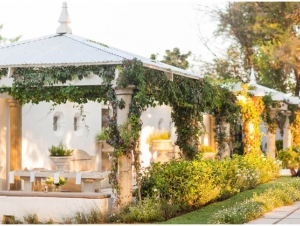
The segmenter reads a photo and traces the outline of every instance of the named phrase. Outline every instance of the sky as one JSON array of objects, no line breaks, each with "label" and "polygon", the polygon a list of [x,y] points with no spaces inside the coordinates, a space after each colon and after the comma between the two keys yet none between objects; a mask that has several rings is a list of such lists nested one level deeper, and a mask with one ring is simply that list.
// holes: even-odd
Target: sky
[{"label": "sky", "polygon": [[[197,9],[201,3],[210,6],[217,3],[211,0],[210,3],[204,3],[200,0],[67,0],[69,17],[71,21],[70,26],[73,34],[85,38],[106,44],[113,47],[146,57],[150,57],[151,53],[158,54],[158,59],[161,59],[167,49],[171,50],[177,46],[183,54],[190,51],[196,56],[201,56],[208,59],[212,57],[210,53],[201,42],[199,38],[199,29],[205,37],[211,38],[215,25],[207,16],[200,13]],[[3,26],[1,33],[2,37],[11,38],[21,35],[21,40],[25,40],[39,37],[47,35],[54,34],[59,25],[58,20],[62,7],[63,0],[0,0],[0,22]]]}]

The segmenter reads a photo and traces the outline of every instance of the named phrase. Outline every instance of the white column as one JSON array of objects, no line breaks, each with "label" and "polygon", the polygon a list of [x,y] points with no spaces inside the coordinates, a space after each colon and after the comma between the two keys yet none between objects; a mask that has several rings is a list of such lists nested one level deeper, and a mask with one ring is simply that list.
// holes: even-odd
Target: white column
[{"label": "white column", "polygon": [[[133,157],[131,153],[130,156],[123,155],[118,158],[118,178],[119,184],[121,188],[120,191],[120,195],[119,197],[121,201],[121,205],[125,205],[132,202],[132,161]],[[124,99],[122,100],[125,102],[125,106],[122,110],[118,108],[117,113],[117,124],[120,125],[126,122],[128,115],[129,111],[129,107],[131,103],[134,86],[128,86],[127,88],[117,89],[115,91],[118,100]]]},{"label": "white column", "polygon": [[10,170],[21,170],[22,168],[22,159],[21,140],[22,133],[21,128],[21,108],[18,103],[17,100],[10,99],[6,101],[9,103],[10,107]]},{"label": "white column", "polygon": [[[22,117],[21,111],[21,107],[18,102],[19,101],[12,99],[7,100],[8,104],[9,102],[10,110],[10,141],[9,162],[9,170],[21,170],[22,168],[22,129],[21,125],[22,125],[21,121]],[[11,186],[12,185],[8,184],[8,188],[11,190],[17,190],[21,189],[21,182],[19,177],[15,177],[15,184]]]},{"label": "white column", "polygon": [[216,144],[215,139],[214,135],[215,137],[214,126],[215,128],[214,121],[214,117],[211,115],[209,115],[210,123],[210,143],[211,149],[212,147],[215,151],[216,149]]},{"label": "white column", "polygon": [[[273,133],[269,131],[267,133],[267,151],[271,158],[275,159],[276,141],[276,133],[277,132]],[[270,112],[270,118],[273,119],[275,118],[276,111],[275,109],[271,109]]]},{"label": "white column", "polygon": [[[223,148],[222,146],[219,150],[220,158],[223,159],[226,157],[230,157],[230,150],[229,143],[227,142],[223,142]],[[226,138],[229,138],[230,134],[230,124],[228,123],[223,123],[222,126],[223,132],[225,132],[226,136]]]},{"label": "white column", "polygon": [[286,117],[285,123],[284,125],[283,142],[283,150],[285,150],[292,146],[292,136],[290,126],[289,116],[291,115],[291,111],[288,111],[285,113]]},{"label": "white column", "polygon": [[205,133],[202,138],[203,139],[203,143],[201,144],[208,146],[210,146],[210,130],[211,132],[210,123],[210,118],[208,114],[204,114],[203,119],[203,123],[205,127]]},{"label": "white column", "polygon": [[6,180],[9,169],[9,164],[7,161],[9,153],[9,104],[7,103],[7,99],[3,98],[0,98],[0,190],[7,190],[7,185]]}]

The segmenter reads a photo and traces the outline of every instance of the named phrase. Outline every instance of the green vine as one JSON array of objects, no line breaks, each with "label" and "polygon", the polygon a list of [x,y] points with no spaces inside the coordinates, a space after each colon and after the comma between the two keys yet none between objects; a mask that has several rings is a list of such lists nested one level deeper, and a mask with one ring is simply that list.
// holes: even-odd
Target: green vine
[{"label": "green vine", "polygon": [[[281,135],[283,136],[283,132],[284,126],[286,119],[286,115],[278,108],[280,107],[277,101],[273,101],[271,97],[271,95],[267,95],[263,97],[264,106],[265,106],[262,116],[263,121],[266,123],[268,131],[275,134],[278,127],[280,130]],[[290,113],[292,114],[288,117],[291,125],[294,121],[297,115],[297,111],[299,110],[299,106],[290,104],[288,106],[288,111],[292,112]],[[270,118],[270,112],[271,108],[276,109],[276,114],[274,118]]]},{"label": "green vine", "polygon": [[[238,145],[234,138],[234,134],[238,129],[241,107],[237,104],[237,99],[235,94],[231,90],[223,88],[221,90],[220,86],[216,86],[221,97],[222,103],[215,108],[210,111],[211,114],[214,115],[215,120],[214,121],[214,125],[215,139],[218,144],[218,148],[222,149],[225,147],[225,143],[231,142],[234,147]],[[226,128],[224,127],[225,123],[229,123],[230,127],[230,134],[226,134],[225,131]],[[219,85],[223,85],[227,83],[226,80]]]},{"label": "green vine", "polygon": [[[227,88],[211,83],[208,79],[192,79],[174,74],[174,81],[169,81],[164,74],[164,72],[144,67],[142,62],[136,59],[131,60],[124,60],[121,66],[116,67],[119,71],[119,76],[116,89],[121,88],[125,88],[130,85],[134,85],[133,95],[129,110],[128,119],[123,125],[117,125],[117,115],[118,109],[124,108],[125,104],[124,100],[118,100],[115,93],[115,88],[111,85],[114,78],[116,66],[103,66],[99,65],[87,66],[38,67],[36,68],[19,68],[14,71],[13,78],[14,80],[12,88],[4,87],[0,88],[0,92],[7,92],[21,103],[32,103],[36,104],[42,101],[50,102],[51,100],[55,104],[61,104],[69,101],[77,103],[81,105],[89,101],[106,102],[110,104],[112,110],[112,114],[109,118],[109,139],[106,141],[114,147],[112,166],[112,170],[109,176],[109,180],[113,188],[119,196],[120,190],[118,179],[118,157],[122,155],[130,156],[133,153],[137,185],[140,189],[141,166],[140,165],[139,136],[142,126],[141,115],[147,108],[165,104],[172,108],[171,117],[176,127],[177,139],[176,143],[185,155],[187,159],[193,159],[196,155],[198,151],[199,137],[204,131],[203,118],[203,113],[210,113],[215,115],[216,119],[216,125],[220,125],[224,122],[232,123],[237,120],[239,108],[235,105],[236,99]],[[60,83],[65,84],[69,81],[76,79],[82,79],[91,73],[93,73],[103,78],[103,84],[94,86],[76,86],[72,85],[60,86],[55,85]],[[222,135],[222,130],[216,130],[216,139],[221,145],[227,138]]]},{"label": "green vine", "polygon": [[299,111],[295,112],[295,114],[296,116],[293,122],[290,127],[291,127],[292,138],[293,142],[292,145],[295,146],[300,146],[300,128],[299,130],[300,126],[300,111]]},{"label": "green vine", "polygon": [[0,80],[2,76],[7,74],[8,70],[8,68],[0,68]]},{"label": "green vine", "polygon": [[238,94],[239,99],[237,103],[241,108],[242,121],[242,125],[244,137],[243,136],[244,146],[244,154],[250,154],[259,155],[263,153],[260,148],[260,144],[262,136],[260,131],[261,115],[264,109],[263,101],[261,97],[256,97],[252,95],[248,94],[248,87],[246,84],[242,84],[242,90]]},{"label": "green vine", "polygon": [[[115,67],[109,66],[111,67],[95,65],[91,66],[74,66],[56,67],[28,68],[17,68],[12,75],[14,81],[12,87],[0,87],[0,93],[7,92],[22,104],[30,103],[37,104],[43,101],[48,102],[52,101],[58,104],[62,104],[68,101],[83,104],[89,101],[97,101],[95,102],[107,101],[106,94],[111,87],[110,83],[114,78]],[[78,79],[80,80],[88,76],[91,72],[103,78],[104,85],[98,86],[76,86],[72,85],[60,86],[53,86],[60,82],[64,84],[69,80]]]},{"label": "green vine", "polygon": [[278,129],[278,124],[276,119],[278,114],[273,118],[270,117],[270,113],[271,109],[276,103],[277,102],[273,101],[271,95],[265,95],[262,99],[263,102],[265,107],[264,108],[262,115],[263,120],[266,124],[267,128],[268,131],[272,133],[276,133],[277,127]]}]

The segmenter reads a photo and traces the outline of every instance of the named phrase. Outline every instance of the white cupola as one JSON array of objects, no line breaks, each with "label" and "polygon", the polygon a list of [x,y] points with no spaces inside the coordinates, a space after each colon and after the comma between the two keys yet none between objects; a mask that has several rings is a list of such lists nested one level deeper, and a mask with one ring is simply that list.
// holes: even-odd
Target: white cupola
[{"label": "white cupola", "polygon": [[58,21],[60,24],[61,25],[57,28],[56,33],[59,34],[64,34],[68,33],[71,34],[72,32],[71,28],[67,25],[71,22],[68,14],[67,7],[67,3],[65,2],[63,2],[62,10]]}]

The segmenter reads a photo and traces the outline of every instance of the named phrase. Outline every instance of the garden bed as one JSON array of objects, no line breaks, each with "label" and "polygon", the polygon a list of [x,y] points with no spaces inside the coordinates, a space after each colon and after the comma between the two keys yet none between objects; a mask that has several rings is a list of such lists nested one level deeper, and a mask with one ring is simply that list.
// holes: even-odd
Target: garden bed
[{"label": "garden bed", "polygon": [[[253,189],[242,192],[224,201],[214,203],[189,213],[177,217],[161,223],[164,224],[226,224],[242,224],[259,217],[275,208],[286,205],[289,205],[296,201],[300,200],[300,193],[298,189],[300,186],[300,178],[294,178],[287,176],[283,176],[278,179],[265,184],[262,184]],[[262,204],[262,199],[265,201],[263,209],[258,203]],[[223,219],[227,218],[227,222],[221,221]],[[247,210],[247,215],[242,211]],[[244,213],[245,217],[241,217]]]}]

